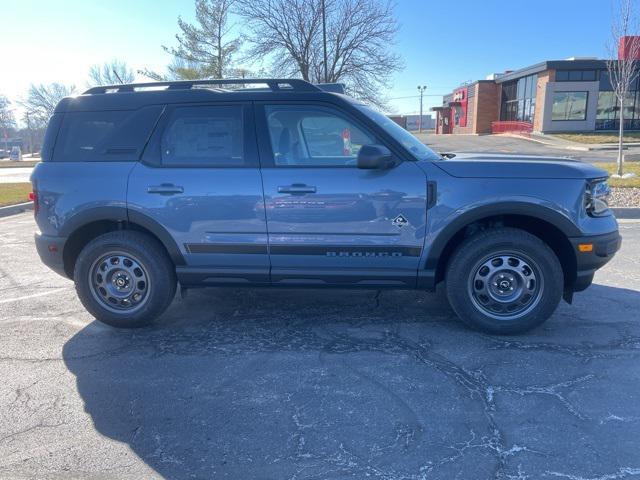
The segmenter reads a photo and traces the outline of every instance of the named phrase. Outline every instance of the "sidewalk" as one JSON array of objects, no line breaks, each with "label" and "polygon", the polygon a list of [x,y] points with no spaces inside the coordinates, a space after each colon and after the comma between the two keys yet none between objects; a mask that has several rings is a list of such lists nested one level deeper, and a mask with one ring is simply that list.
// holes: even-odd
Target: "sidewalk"
[{"label": "sidewalk", "polygon": [[[618,150],[618,143],[613,143],[589,144],[577,142],[557,137],[553,135],[548,135],[536,133],[532,133],[529,137],[521,137],[555,148],[579,151],[595,151]],[[640,153],[640,142],[624,142],[624,150],[635,149],[639,150],[635,153]]]}]

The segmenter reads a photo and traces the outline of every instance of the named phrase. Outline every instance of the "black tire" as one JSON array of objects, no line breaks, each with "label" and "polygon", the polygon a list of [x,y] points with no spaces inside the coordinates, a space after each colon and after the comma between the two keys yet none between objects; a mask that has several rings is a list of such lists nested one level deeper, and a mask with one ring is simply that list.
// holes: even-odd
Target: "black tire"
[{"label": "black tire", "polygon": [[564,284],[564,276],[560,262],[551,248],[536,236],[515,228],[496,228],[481,232],[463,241],[452,255],[446,273],[446,291],[451,306],[460,319],[471,327],[491,334],[510,334],[523,333],[540,325],[554,313],[562,297]]},{"label": "black tire", "polygon": [[85,308],[98,320],[112,326],[122,328],[135,328],[149,325],[168,308],[174,298],[177,284],[174,265],[161,244],[155,239],[141,232],[123,230],[103,234],[87,244],[78,256],[74,270],[74,279],[77,294]]}]

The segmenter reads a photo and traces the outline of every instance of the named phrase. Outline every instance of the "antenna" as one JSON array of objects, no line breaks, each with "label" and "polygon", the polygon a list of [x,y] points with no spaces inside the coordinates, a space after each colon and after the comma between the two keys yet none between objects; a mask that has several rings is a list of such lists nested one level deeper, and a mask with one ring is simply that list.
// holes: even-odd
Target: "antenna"
[{"label": "antenna", "polygon": [[118,81],[122,84],[124,84],[123,80],[121,78],[116,71],[115,69],[116,68],[112,69],[113,74],[114,74]]}]

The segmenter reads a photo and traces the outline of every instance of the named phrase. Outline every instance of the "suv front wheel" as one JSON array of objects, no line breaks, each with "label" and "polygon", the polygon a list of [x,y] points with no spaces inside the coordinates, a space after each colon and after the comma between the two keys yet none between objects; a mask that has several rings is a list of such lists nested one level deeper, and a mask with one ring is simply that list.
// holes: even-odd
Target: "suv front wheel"
[{"label": "suv front wheel", "polygon": [[550,247],[536,236],[515,228],[497,228],[484,231],[465,240],[457,249],[450,260],[446,276],[446,290],[449,301],[456,314],[467,324],[488,333],[505,334],[521,333],[536,327],[548,319],[556,309],[562,296],[564,282],[563,271],[558,258]]},{"label": "suv front wheel", "polygon": [[115,327],[127,328],[140,327],[147,325],[164,312],[174,298],[176,289],[176,279],[174,266],[161,244],[153,238],[143,233],[123,230],[107,233],[96,238],[87,244],[81,252],[75,264],[74,279],[77,293],[84,306],[97,320]]}]

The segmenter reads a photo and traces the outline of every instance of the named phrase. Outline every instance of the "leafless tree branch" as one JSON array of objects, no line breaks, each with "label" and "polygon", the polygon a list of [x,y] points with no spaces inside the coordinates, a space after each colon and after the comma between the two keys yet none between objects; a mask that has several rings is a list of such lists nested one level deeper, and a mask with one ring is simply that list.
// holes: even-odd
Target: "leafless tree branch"
[{"label": "leafless tree branch", "polygon": [[134,82],[135,78],[134,72],[129,68],[126,62],[115,59],[100,65],[94,65],[90,68],[89,75],[89,87],[98,86],[111,85],[123,83],[130,83]]},{"label": "leafless tree branch", "polygon": [[640,42],[636,37],[640,31],[634,0],[620,0],[617,11],[614,16],[611,31],[611,38],[608,47],[609,58],[607,62],[607,68],[611,84],[619,105],[619,128],[618,175],[622,176],[624,172],[623,159],[624,115],[629,93],[638,78],[639,70]]},{"label": "leafless tree branch", "polygon": [[246,20],[250,30],[248,60],[257,61],[269,60],[274,73],[285,76],[298,76],[315,83],[326,82],[344,82],[350,94],[371,102],[381,107],[385,106],[384,90],[389,87],[392,75],[401,69],[403,64],[399,56],[390,51],[395,39],[398,28],[394,13],[394,2],[387,0],[325,0],[327,40],[327,76],[325,76],[322,30],[322,0],[236,0],[237,12]]}]

